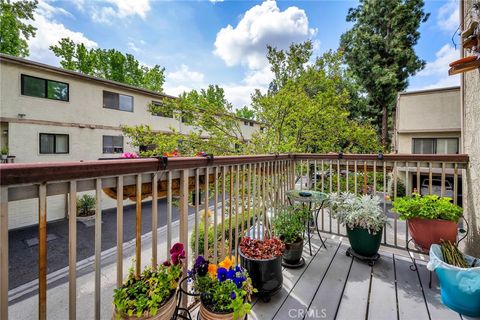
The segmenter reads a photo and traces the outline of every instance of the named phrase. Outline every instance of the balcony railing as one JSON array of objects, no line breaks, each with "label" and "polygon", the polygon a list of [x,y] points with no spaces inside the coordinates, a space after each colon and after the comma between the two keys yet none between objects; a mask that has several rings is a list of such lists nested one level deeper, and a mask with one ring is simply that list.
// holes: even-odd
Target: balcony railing
[{"label": "balcony railing", "polygon": [[[96,203],[95,224],[94,284],[94,313],[96,320],[101,318],[101,284],[102,197],[116,197],[117,232],[116,261],[116,284],[120,287],[125,273],[123,267],[123,220],[124,196],[135,200],[135,271],[139,273],[143,261],[151,261],[154,266],[159,262],[159,240],[156,231],[151,234],[151,256],[142,258],[142,200],[152,199],[151,230],[158,230],[158,198],[167,198],[166,249],[170,248],[173,240],[172,213],[178,206],[179,218],[178,240],[185,244],[189,262],[198,254],[204,254],[217,261],[230,252],[238,255],[239,238],[246,233],[256,238],[270,230],[270,217],[275,216],[280,205],[287,204],[286,191],[292,189],[314,189],[326,192],[347,191],[381,195],[384,213],[389,214],[389,199],[395,199],[399,194],[417,192],[451,195],[456,203],[461,201],[461,177],[468,161],[468,155],[397,155],[285,154],[271,155],[177,158],[160,158],[48,163],[5,164],[0,167],[0,319],[8,319],[9,287],[8,216],[9,202],[31,199],[38,199],[38,236],[39,240],[38,275],[38,319],[45,319],[47,315],[47,197],[67,195],[69,216],[75,217],[77,192],[95,192]],[[69,319],[75,319],[77,314],[77,219],[68,219],[68,271]],[[391,216],[391,226],[384,228],[383,245],[404,249],[408,239],[408,230],[395,216]],[[317,224],[323,233],[346,235],[345,231],[324,208]],[[210,226],[214,235],[220,234],[220,238],[208,241]],[[189,205],[194,205],[193,219],[189,219]],[[204,237],[201,249],[200,228],[203,224]],[[405,187],[403,192],[400,181],[404,182]],[[195,244],[193,248],[188,248],[190,243]]]}]

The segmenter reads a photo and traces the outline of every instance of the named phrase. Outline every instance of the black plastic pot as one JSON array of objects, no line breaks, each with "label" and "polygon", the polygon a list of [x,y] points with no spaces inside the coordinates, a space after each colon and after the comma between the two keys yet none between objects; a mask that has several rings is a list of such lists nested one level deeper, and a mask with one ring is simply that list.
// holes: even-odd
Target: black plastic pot
[{"label": "black plastic pot", "polygon": [[302,258],[304,241],[302,238],[298,238],[296,242],[292,243],[285,243],[285,250],[283,253],[283,260],[288,264],[297,264],[300,260]]},{"label": "black plastic pot", "polygon": [[281,290],[283,282],[282,263],[282,255],[271,259],[259,260],[251,259],[245,256],[240,249],[240,254],[241,266],[247,270],[252,280],[253,287],[257,289],[258,291],[257,295],[265,301],[269,300],[271,296]]}]

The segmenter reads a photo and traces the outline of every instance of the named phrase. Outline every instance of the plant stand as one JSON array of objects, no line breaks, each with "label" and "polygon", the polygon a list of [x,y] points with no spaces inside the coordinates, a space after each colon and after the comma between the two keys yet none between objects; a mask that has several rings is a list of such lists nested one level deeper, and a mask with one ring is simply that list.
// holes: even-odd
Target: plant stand
[{"label": "plant stand", "polygon": [[[416,262],[416,260],[413,254],[415,252],[420,252],[420,253],[428,255],[430,250],[426,250],[419,247],[415,242],[413,238],[409,238],[407,242],[406,249],[411,260],[412,260],[412,264],[409,267],[411,271],[417,271],[418,269]],[[458,230],[458,234],[462,234],[462,237],[456,242],[457,247],[459,243],[466,238],[467,234],[468,236],[469,226],[467,221],[463,216],[462,218],[466,227],[466,229],[460,228]],[[432,271],[429,271],[429,289],[431,289],[432,285]],[[415,250],[410,249],[410,244],[414,244]]]},{"label": "plant stand", "polygon": [[[190,277],[185,277],[179,282],[177,294],[177,305],[172,320],[182,319],[189,320],[193,320],[193,319],[188,308],[185,308],[181,307],[182,303],[182,298],[186,298],[188,303],[188,298],[189,296],[194,297],[199,297],[200,295],[193,292],[188,292],[188,284],[187,284]],[[185,282],[187,289],[185,290],[183,289],[183,285]]]},{"label": "plant stand", "polygon": [[283,260],[282,261],[282,266],[286,268],[296,269],[299,268],[303,267],[305,264],[305,260],[302,256],[301,258],[297,263],[293,264],[288,263]]},{"label": "plant stand", "polygon": [[349,247],[346,252],[346,255],[349,257],[353,257],[358,259],[359,260],[367,262],[369,266],[374,266],[375,262],[379,260],[380,259],[380,255],[377,253],[374,255],[370,257],[364,256],[357,253],[350,247]]}]

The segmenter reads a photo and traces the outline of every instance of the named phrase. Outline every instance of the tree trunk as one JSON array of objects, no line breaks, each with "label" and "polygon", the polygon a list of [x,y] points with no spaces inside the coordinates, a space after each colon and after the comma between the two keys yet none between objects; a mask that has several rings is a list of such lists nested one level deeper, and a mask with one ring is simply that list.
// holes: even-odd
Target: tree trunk
[{"label": "tree trunk", "polygon": [[382,108],[382,147],[383,145],[384,149],[387,149],[388,145],[388,114],[387,107],[385,104]]}]

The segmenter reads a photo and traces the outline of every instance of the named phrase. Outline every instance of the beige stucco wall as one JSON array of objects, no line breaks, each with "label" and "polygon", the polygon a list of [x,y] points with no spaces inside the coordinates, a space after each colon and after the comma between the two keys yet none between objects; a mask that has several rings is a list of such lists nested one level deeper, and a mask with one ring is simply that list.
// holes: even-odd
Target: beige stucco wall
[{"label": "beige stucco wall", "polygon": [[397,106],[397,129],[399,133],[406,132],[410,132],[451,131],[460,131],[461,124],[460,97],[460,87],[448,88],[439,90],[435,90],[412,92],[403,93],[399,94]]},{"label": "beige stucco wall", "polygon": [[[17,156],[15,162],[30,162],[84,160],[90,160],[113,155],[102,155],[102,135],[121,135],[120,127],[124,125],[133,126],[142,124],[151,126],[153,130],[169,132],[171,127],[182,133],[189,133],[193,128],[176,119],[154,116],[147,110],[147,106],[153,101],[159,101],[161,97],[97,82],[92,80],[78,78],[52,71],[40,69],[26,65],[13,64],[2,60],[0,67],[0,116],[9,122],[9,142],[10,154]],[[21,74],[29,75],[47,79],[69,83],[69,102],[21,95]],[[40,155],[38,151],[38,136],[39,132],[50,133],[70,133],[70,153],[66,155]],[[129,112],[103,108],[103,90],[133,96],[134,112]],[[259,129],[259,124],[255,123],[254,127],[244,125],[243,121],[239,120],[240,127],[246,139],[250,139],[253,132]],[[52,125],[39,126],[37,121],[50,121]],[[124,147],[125,151],[136,151],[128,145],[125,140]],[[99,129],[99,127],[108,127],[109,130]],[[23,118],[19,119],[19,114],[24,114]],[[95,129],[91,129],[89,125],[94,125]],[[79,129],[79,124],[84,127]]]},{"label": "beige stucco wall", "polygon": [[[463,183],[464,192],[466,201],[465,203],[464,214],[469,222],[470,226],[470,231],[466,243],[466,252],[480,258],[480,71],[477,69],[465,73],[463,86],[464,90],[464,137],[463,141],[464,145],[464,153],[469,155],[469,163]],[[472,7],[474,0],[467,0],[465,3],[465,9],[464,14],[467,14],[467,10]],[[470,55],[467,51],[465,55]]]}]

